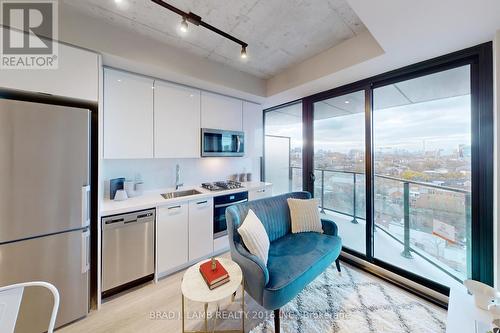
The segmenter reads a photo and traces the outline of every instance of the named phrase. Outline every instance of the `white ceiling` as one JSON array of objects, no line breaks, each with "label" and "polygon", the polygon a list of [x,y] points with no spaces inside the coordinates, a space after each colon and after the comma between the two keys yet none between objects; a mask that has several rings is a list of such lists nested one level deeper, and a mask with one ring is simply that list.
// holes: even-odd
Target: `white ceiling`
[{"label": "white ceiling", "polygon": [[239,58],[240,46],[204,28],[189,25],[189,33],[185,36],[180,36],[178,29],[181,17],[147,0],[121,0],[121,5],[112,0],[64,0],[64,3],[123,28],[166,44],[214,61],[228,65],[261,78],[269,78],[289,67],[301,62],[363,32],[366,28],[345,0],[245,0],[233,1],[211,0],[164,0],[186,12],[190,11],[202,17],[204,21],[231,34],[249,44],[248,51],[249,58],[244,62]]}]

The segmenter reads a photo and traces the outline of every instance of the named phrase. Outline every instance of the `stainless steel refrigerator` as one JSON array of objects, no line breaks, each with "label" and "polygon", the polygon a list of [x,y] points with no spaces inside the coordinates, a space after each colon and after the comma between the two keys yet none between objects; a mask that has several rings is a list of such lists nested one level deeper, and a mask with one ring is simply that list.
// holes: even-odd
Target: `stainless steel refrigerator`
[{"label": "stainless steel refrigerator", "polygon": [[[89,160],[90,142],[90,110],[20,101],[0,99],[0,286],[27,281],[42,280],[54,284],[59,290],[61,301],[56,324],[60,326],[87,315],[89,307],[89,276],[90,166]],[[52,303],[49,293],[42,289],[30,288],[25,291],[15,332],[43,332],[47,330]]]}]

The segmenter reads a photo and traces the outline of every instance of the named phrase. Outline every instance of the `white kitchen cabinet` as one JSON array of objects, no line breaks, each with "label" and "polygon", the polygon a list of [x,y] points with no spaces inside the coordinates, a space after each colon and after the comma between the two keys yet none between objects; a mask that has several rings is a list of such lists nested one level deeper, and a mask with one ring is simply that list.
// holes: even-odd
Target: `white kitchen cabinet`
[{"label": "white kitchen cabinet", "polygon": [[202,199],[189,202],[189,261],[212,255],[213,249],[213,198],[208,198],[206,199]]},{"label": "white kitchen cabinet", "polygon": [[160,81],[155,81],[154,98],[154,156],[157,158],[200,158],[200,137],[201,133],[200,126],[200,91],[192,88],[177,85]]},{"label": "white kitchen cabinet", "polygon": [[162,207],[159,208],[157,219],[157,270],[160,274],[174,269],[188,262],[188,230],[189,208],[189,204],[185,202]]},{"label": "white kitchen cabinet", "polygon": [[201,127],[203,128],[220,129],[238,131],[243,131],[243,122],[242,115],[243,103],[241,100],[208,92],[201,92]]},{"label": "white kitchen cabinet", "polygon": [[228,237],[226,234],[225,236],[223,236],[213,240],[214,254],[219,254],[228,250],[229,250],[230,247]]},{"label": "white kitchen cabinet", "polygon": [[251,201],[269,197],[273,196],[272,195],[272,185],[268,185],[259,188],[251,189],[248,192],[248,200]]},{"label": "white kitchen cabinet", "polygon": [[245,134],[245,156],[258,158],[263,156],[263,111],[261,105],[245,101],[243,101],[243,127]]},{"label": "white kitchen cabinet", "polygon": [[5,88],[61,96],[80,99],[94,102],[98,101],[99,85],[99,55],[95,53],[56,42],[58,45],[58,68],[54,69],[0,69],[0,87]]},{"label": "white kitchen cabinet", "polygon": [[120,71],[105,68],[104,76],[104,158],[113,159],[153,158],[153,80],[149,78]]}]

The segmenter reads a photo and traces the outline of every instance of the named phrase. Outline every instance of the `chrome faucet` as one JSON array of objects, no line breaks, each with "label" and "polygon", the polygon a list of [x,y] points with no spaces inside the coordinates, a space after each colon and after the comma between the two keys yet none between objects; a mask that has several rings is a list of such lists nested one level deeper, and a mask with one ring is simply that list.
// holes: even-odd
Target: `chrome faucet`
[{"label": "chrome faucet", "polygon": [[176,164],[176,172],[175,189],[178,190],[182,185],[183,187],[183,183],[180,183],[180,165],[178,164]]}]

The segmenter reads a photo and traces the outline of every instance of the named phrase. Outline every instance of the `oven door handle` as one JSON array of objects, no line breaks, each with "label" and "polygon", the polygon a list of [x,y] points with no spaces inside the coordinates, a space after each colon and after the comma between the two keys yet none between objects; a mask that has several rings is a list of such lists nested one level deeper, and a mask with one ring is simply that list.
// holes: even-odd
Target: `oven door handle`
[{"label": "oven door handle", "polygon": [[221,208],[226,207],[237,204],[247,202],[248,200],[249,199],[244,199],[242,200],[226,204],[224,204],[214,205],[214,208]]}]

